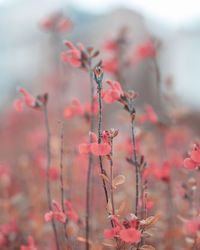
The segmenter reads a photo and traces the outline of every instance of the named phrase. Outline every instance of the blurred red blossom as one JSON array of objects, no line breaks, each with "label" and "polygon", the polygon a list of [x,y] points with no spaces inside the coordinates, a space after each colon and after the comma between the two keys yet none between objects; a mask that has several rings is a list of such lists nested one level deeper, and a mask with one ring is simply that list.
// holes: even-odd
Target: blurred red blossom
[{"label": "blurred red blossom", "polygon": [[116,74],[118,73],[119,65],[119,61],[118,57],[114,56],[113,58],[107,60],[103,60],[103,64],[102,62],[103,66],[104,72],[108,72],[111,73]]},{"label": "blurred red blossom", "polygon": [[119,100],[121,95],[123,95],[124,94],[120,84],[119,82],[115,82],[113,83],[112,81],[108,80],[105,82],[110,85],[111,89],[112,90],[103,90],[102,93],[102,97],[104,101],[104,102],[109,103],[113,103],[115,100]]},{"label": "blurred red blossom", "polygon": [[23,104],[26,104],[28,107],[35,108],[35,100],[24,88],[20,88],[19,91],[23,96],[24,97],[22,97],[18,100],[14,102],[14,106],[17,111],[20,112],[23,110]]},{"label": "blurred red blossom", "polygon": [[69,201],[65,201],[64,204],[67,208],[68,209],[63,212],[60,205],[55,201],[53,201],[53,204],[56,209],[57,210],[47,212],[44,217],[46,222],[52,221],[53,217],[57,220],[63,224],[67,222],[66,221],[67,218],[72,221],[77,222],[78,220],[78,216],[77,214],[72,207],[71,203]]},{"label": "blurred red blossom", "polygon": [[35,250],[39,248],[35,245],[34,240],[32,236],[29,236],[28,239],[28,245],[22,245],[20,246],[20,250]]},{"label": "blurred red blossom", "polygon": [[79,67],[81,64],[81,53],[84,49],[83,45],[80,43],[77,44],[77,49],[71,42],[67,41],[66,40],[65,45],[70,49],[68,50],[67,51],[62,53],[61,56],[64,63],[67,63],[68,60],[70,64],[76,67]]},{"label": "blurred red blossom", "polygon": [[65,118],[69,119],[73,117],[75,116],[73,115],[76,115],[83,116],[84,112],[84,110],[80,103],[78,99],[73,99],[72,102],[73,106],[71,107],[66,107],[64,110],[63,114]]},{"label": "blurred red blossom", "polygon": [[189,169],[192,170],[196,168],[200,165],[200,148],[197,146],[195,146],[193,151],[190,154],[190,158],[186,158],[184,161],[184,166]]},{"label": "blurred red blossom", "polygon": [[111,150],[111,147],[109,143],[108,135],[105,133],[102,134],[103,142],[104,143],[99,144],[98,141],[97,137],[94,133],[90,132],[89,134],[93,141],[92,143],[82,144],[79,145],[79,153],[82,154],[87,154],[92,153],[96,155],[103,155],[101,156],[109,155]]},{"label": "blurred red blossom", "polygon": [[137,223],[134,219],[129,222],[127,223],[129,224],[125,223],[127,226],[128,224],[128,229],[126,225],[125,229],[114,215],[111,219],[115,225],[116,226],[111,229],[105,229],[104,232],[104,237],[108,239],[112,239],[113,238],[117,235],[125,242],[136,243],[140,241],[141,237],[141,232],[136,229],[137,225]]},{"label": "blurred red blossom", "polygon": [[184,224],[184,227],[186,231],[187,234],[191,236],[195,236],[198,230],[200,225],[200,221],[197,219],[189,219],[191,220],[187,220]]},{"label": "blurred red blossom", "polygon": [[146,103],[145,108],[146,113],[139,116],[138,118],[138,122],[141,124],[142,124],[146,121],[148,121],[152,124],[156,124],[158,122],[158,118],[152,107],[152,105],[151,107],[148,103],[147,105]]},{"label": "blurred red blossom", "polygon": [[130,61],[132,65],[133,64],[136,64],[140,62],[142,60],[150,58],[154,58],[156,53],[155,47],[153,42],[151,40],[147,40],[142,43],[136,48]]}]

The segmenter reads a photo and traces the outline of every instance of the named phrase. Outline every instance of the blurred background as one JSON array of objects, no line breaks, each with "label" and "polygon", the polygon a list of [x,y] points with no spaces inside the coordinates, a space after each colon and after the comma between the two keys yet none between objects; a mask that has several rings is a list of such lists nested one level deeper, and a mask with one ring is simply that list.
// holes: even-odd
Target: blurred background
[{"label": "blurred background", "polygon": [[[86,0],[56,1],[58,0],[0,0],[0,29],[1,33],[0,42],[0,71],[1,79],[0,84],[1,94],[0,103],[2,108],[16,94],[16,86],[23,86],[25,85],[33,87],[52,66],[55,46],[59,47],[57,51],[58,58],[64,40],[80,41],[86,45],[92,45],[99,49],[106,37],[109,39],[115,37],[119,29],[123,26],[127,26],[130,30],[131,42],[136,44],[148,36],[153,36],[161,42],[161,46],[157,55],[161,73],[162,83],[169,77],[173,80],[173,90],[181,101],[193,108],[198,110],[200,104],[199,95],[199,77],[200,53],[199,49],[200,39],[200,5],[198,0],[185,1],[177,0],[162,1],[154,0],[104,0],[100,1]],[[67,34],[58,34],[56,44],[52,34],[41,29],[39,25],[46,17],[58,13],[70,18],[75,25],[73,30]]]},{"label": "blurred background", "polygon": [[[88,73],[63,61],[60,55],[68,49],[63,41],[69,40],[76,46],[80,41],[85,48],[92,46],[101,53],[93,60],[93,67],[102,59],[104,68],[104,80],[118,80],[125,92],[133,88],[139,95],[136,101],[136,138],[139,155],[144,154],[149,172],[150,207],[148,213],[152,215],[163,213],[159,229],[151,241],[159,249],[192,249],[185,247],[185,241],[190,232],[184,229],[183,222],[176,217],[195,219],[200,216],[200,201],[188,179],[196,174],[183,166],[183,160],[193,148],[193,144],[199,142],[200,130],[200,86],[199,82],[200,54],[200,0],[170,0],[166,1],[156,0],[25,0],[0,0],[0,113],[1,117],[0,128],[0,211],[0,249],[18,249],[21,244],[27,244],[27,236],[31,234],[42,249],[49,249],[55,243],[50,224],[44,222],[44,214],[48,211],[45,186],[46,150],[46,134],[43,113],[25,106],[23,112],[17,112],[14,108],[15,101],[22,97],[18,87],[24,88],[34,97],[49,92],[48,111],[51,134],[51,150],[52,158],[50,178],[53,198],[60,201],[60,139],[61,121],[65,121],[64,146],[64,174],[65,198],[71,202],[79,217],[78,223],[67,223],[69,233],[72,238],[72,249],[84,249],[84,244],[77,245],[77,236],[85,236],[85,191],[88,162],[88,157],[78,153],[79,144],[87,141],[90,128],[90,112],[85,112],[83,116],[75,115],[65,120],[63,110],[72,106],[72,99],[77,98],[83,107],[90,102],[90,82]],[[127,204],[122,218],[132,213],[135,184],[135,173],[126,159],[133,154],[130,138],[130,118],[119,102],[109,105],[104,102],[103,121],[103,129],[115,128],[120,130],[115,143],[114,170],[115,174],[124,174],[127,180],[124,186],[116,191],[116,203],[118,207],[124,199]],[[96,245],[103,241],[103,230],[110,227],[109,222],[105,217],[105,201],[96,157],[96,163],[93,174],[92,234]],[[153,123],[139,123],[139,117],[146,117],[145,104],[150,104],[159,120]],[[196,238],[193,233],[188,242],[193,244]],[[105,168],[109,168],[108,161],[104,159]],[[64,229],[57,223],[60,232]],[[195,205],[192,200],[197,196]],[[98,117],[96,114],[95,118],[96,126]]]}]

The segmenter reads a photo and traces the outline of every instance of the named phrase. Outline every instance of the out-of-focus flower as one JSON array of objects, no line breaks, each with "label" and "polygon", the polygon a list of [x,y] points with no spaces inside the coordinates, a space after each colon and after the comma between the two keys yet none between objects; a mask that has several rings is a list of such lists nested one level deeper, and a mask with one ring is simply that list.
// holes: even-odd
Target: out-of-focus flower
[{"label": "out-of-focus flower", "polygon": [[119,46],[119,43],[115,40],[113,39],[109,39],[111,40],[107,40],[103,45],[102,48],[105,50],[110,51],[114,51],[114,52],[118,50]]},{"label": "out-of-focus flower", "polygon": [[66,32],[70,31],[73,27],[73,25],[70,19],[66,18],[60,18],[62,19],[58,22],[57,29],[61,32]]},{"label": "out-of-focus flower", "polygon": [[63,114],[65,118],[69,119],[73,117],[75,116],[73,115],[77,115],[82,116],[84,115],[84,110],[80,103],[78,99],[73,99],[72,102],[73,106],[71,107],[66,107],[64,110]]},{"label": "out-of-focus flower", "polygon": [[112,74],[117,74],[119,69],[119,61],[118,57],[114,56],[116,57],[111,58],[113,59],[107,60],[103,60],[103,68],[105,72],[114,73]]},{"label": "out-of-focus flower", "polygon": [[73,28],[73,24],[70,19],[61,15],[59,15],[55,14],[57,15],[52,15],[46,18],[39,23],[40,27],[44,30],[51,31],[64,32],[68,32]]},{"label": "out-of-focus flower", "polygon": [[70,64],[76,67],[82,66],[81,65],[81,53],[84,49],[83,45],[80,42],[77,46],[77,49],[71,42],[67,41],[66,40],[65,45],[70,49],[65,52],[61,53],[61,56],[64,63],[67,63],[68,60]]},{"label": "out-of-focus flower", "polygon": [[125,94],[124,93],[119,82],[114,82],[113,84],[113,82],[109,80],[105,82],[110,85],[111,89],[112,90],[103,90],[102,93],[102,97],[104,101],[104,102],[108,103],[112,103],[116,100],[119,100],[121,95]]},{"label": "out-of-focus flower", "polygon": [[[96,96],[93,98],[94,107],[93,108],[93,113],[96,114],[99,112],[99,103]],[[90,103],[87,104],[86,103],[84,107],[86,112],[88,113],[92,113],[92,108]]]},{"label": "out-of-focus flower", "polygon": [[17,111],[20,112],[23,110],[23,104],[26,104],[28,107],[35,108],[35,100],[24,88],[20,88],[19,91],[23,96],[24,97],[22,97],[18,100],[14,102],[14,106]]},{"label": "out-of-focus flower", "polygon": [[111,229],[105,229],[104,232],[104,237],[108,239],[112,239],[113,238],[117,235],[125,242],[136,243],[140,241],[141,237],[141,232],[136,229],[136,227],[138,226],[138,222],[137,224],[136,220],[129,222],[129,221],[124,224],[123,222],[124,228],[115,216],[114,217],[113,215],[112,220],[115,226]]},{"label": "out-of-focus flower", "polygon": [[196,219],[191,219],[189,220],[184,223],[184,227],[186,231],[187,234],[191,236],[195,236],[198,230],[200,225],[200,221]]},{"label": "out-of-focus flower", "polygon": [[47,212],[44,217],[46,222],[48,222],[52,220],[54,216],[54,218],[59,221],[63,224],[65,223],[67,218],[72,221],[77,222],[78,220],[78,216],[77,214],[72,207],[71,203],[69,201],[65,201],[64,204],[68,209],[63,212],[60,205],[55,201],[53,201],[53,204],[56,209],[57,210]]},{"label": "out-of-focus flower", "polygon": [[146,106],[145,104],[145,109],[146,113],[143,114],[138,117],[138,121],[141,125],[142,124],[146,121],[148,120],[151,124],[156,124],[158,122],[158,118],[152,107],[153,106],[151,106],[147,104]]},{"label": "out-of-focus flower", "polygon": [[54,206],[56,209],[57,210],[47,212],[45,215],[45,217],[44,217],[46,222],[48,222],[52,220],[53,218],[53,217],[57,220],[63,224],[66,222],[66,216],[64,212],[62,210],[59,204],[55,201],[52,202]]},{"label": "out-of-focus flower", "polygon": [[34,240],[32,236],[29,236],[28,239],[28,245],[22,245],[20,246],[20,250],[34,250],[38,249],[38,246],[35,245]]},{"label": "out-of-focus flower", "polygon": [[186,158],[184,161],[184,166],[189,169],[192,170],[193,170],[199,166],[200,164],[200,148],[197,146],[195,146],[193,151],[190,154],[190,158]]},{"label": "out-of-focus flower", "polygon": [[131,64],[137,64],[142,60],[149,58],[154,58],[156,53],[155,47],[152,41],[150,40],[146,40],[148,41],[145,41],[137,47],[133,54],[133,55],[130,61]]},{"label": "out-of-focus flower", "polygon": [[80,144],[79,146],[79,150],[80,154],[87,154],[92,153],[96,155],[98,155],[105,156],[110,154],[111,148],[110,143],[109,145],[109,141],[108,134],[107,136],[104,132],[102,135],[103,141],[103,143],[99,144],[98,141],[97,137],[94,133],[90,132],[90,134],[89,134],[93,141],[92,143]]}]

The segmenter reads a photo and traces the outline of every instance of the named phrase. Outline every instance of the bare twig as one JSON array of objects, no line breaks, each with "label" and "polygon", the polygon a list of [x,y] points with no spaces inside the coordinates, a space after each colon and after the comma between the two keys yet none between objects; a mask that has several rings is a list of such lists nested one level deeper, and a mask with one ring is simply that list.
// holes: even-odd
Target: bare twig
[{"label": "bare twig", "polygon": [[132,142],[134,154],[135,169],[136,171],[136,195],[135,210],[135,214],[137,217],[138,211],[138,207],[139,191],[139,165],[137,161],[137,156],[136,147],[135,140],[134,125],[132,117],[131,118],[131,124],[132,138]]},{"label": "bare twig", "polygon": [[[50,184],[50,179],[49,172],[51,163],[51,159],[50,142],[51,135],[50,132],[48,117],[47,106],[46,102],[43,106],[43,110],[44,114],[45,124],[47,136],[46,147],[47,153],[47,157],[46,174],[46,178],[47,178],[46,182],[46,186],[47,194],[48,204],[49,210],[52,210],[52,202]],[[56,242],[56,246],[58,250],[60,249],[59,244],[57,232],[55,222],[53,218],[51,222],[53,230]]]},{"label": "bare twig", "polygon": [[[62,210],[64,213],[64,192],[63,175],[63,160],[64,144],[64,124],[62,121],[61,129],[61,133],[60,137],[61,141],[60,150],[60,182],[61,198],[61,204]],[[66,223],[64,223],[63,228],[64,226],[64,230],[65,238],[68,239],[68,236],[66,230]]]},{"label": "bare twig", "polygon": [[[89,240],[90,228],[89,224],[90,212],[90,198],[91,174],[93,162],[93,155],[91,152],[89,155],[89,163],[87,175],[86,194],[86,249],[89,250]],[[93,132],[94,132],[94,88],[93,77],[93,73],[91,65],[91,58],[89,58],[89,69],[90,79],[91,97],[91,112],[90,127],[90,131]],[[90,142],[92,142],[92,138],[90,136]]]}]

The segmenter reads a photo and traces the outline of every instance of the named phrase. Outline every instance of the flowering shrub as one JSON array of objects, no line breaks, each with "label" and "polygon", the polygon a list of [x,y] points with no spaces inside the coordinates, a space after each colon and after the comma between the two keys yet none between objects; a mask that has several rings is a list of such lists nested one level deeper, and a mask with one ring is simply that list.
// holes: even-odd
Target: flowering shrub
[{"label": "flowering shrub", "polygon": [[[98,51],[81,43],[64,42],[65,52],[57,45],[55,52],[60,64],[56,71],[47,76],[43,87],[41,83],[35,88],[27,87],[31,94],[23,88],[19,88],[12,110],[8,112],[6,125],[0,132],[3,143],[0,167],[0,209],[0,249],[8,250],[13,249],[29,250],[34,249],[84,249],[88,250],[119,249],[151,250],[156,249],[200,249],[200,233],[199,181],[200,153],[199,140],[191,129],[183,123],[183,119],[179,119],[181,113],[178,108],[170,106],[160,87],[159,66],[156,58],[159,51],[155,40],[148,38],[138,44],[128,39],[128,31],[123,27],[115,37],[107,38]],[[143,62],[153,62],[153,72],[156,83],[156,100],[145,99],[147,91],[134,85],[132,79],[127,77],[126,72],[141,70]],[[74,26],[70,19],[59,13],[44,19],[40,24],[41,29],[57,39],[71,31]],[[157,100],[161,100],[160,105],[154,106]],[[128,88],[136,88],[137,92]]]}]

